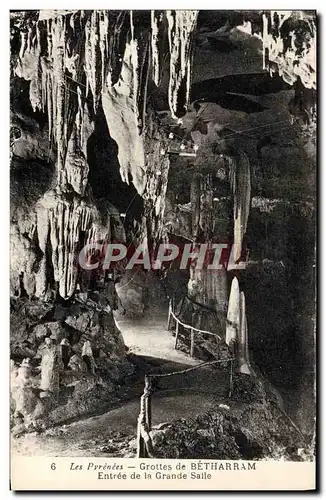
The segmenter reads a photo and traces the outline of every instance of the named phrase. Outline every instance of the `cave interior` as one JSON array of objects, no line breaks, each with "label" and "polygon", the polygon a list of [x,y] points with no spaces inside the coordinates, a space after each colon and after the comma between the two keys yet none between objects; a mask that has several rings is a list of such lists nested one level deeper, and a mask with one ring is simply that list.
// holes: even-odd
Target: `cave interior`
[{"label": "cave interior", "polygon": [[[141,356],[159,360],[162,337],[162,353],[175,334],[165,328],[170,303],[179,319],[196,329],[215,332],[222,341],[222,348],[204,334],[198,336],[191,360],[212,361],[223,354],[233,334],[233,323],[245,314],[247,343],[245,378],[256,377],[276,399],[308,444],[315,436],[315,288],[316,96],[315,54],[316,16],[313,11],[29,11],[11,11],[10,142],[10,227],[11,365],[15,391],[30,391],[25,403],[13,396],[13,424],[19,434],[38,425],[45,427],[90,414],[93,406],[98,414],[113,405],[119,391],[137,378]],[[108,271],[103,268],[99,250],[90,251],[90,263],[101,264],[94,270],[82,269],[77,258],[84,245],[122,243],[131,252],[144,241],[155,253],[161,244],[187,245],[225,243],[235,249],[237,262],[245,257],[245,268],[197,269],[192,260],[181,270],[177,259],[160,269],[126,268],[124,259]],[[52,348],[62,356],[48,382],[43,371]],[[190,338],[186,330],[180,332],[179,347],[182,356],[189,356]],[[244,449],[248,439],[237,430],[236,449]],[[262,455],[262,445],[252,444],[248,457]],[[198,456],[199,451],[187,451],[184,456]],[[158,439],[161,454],[166,445]],[[222,458],[234,456],[226,450]],[[30,383],[16,382],[22,377]]]}]

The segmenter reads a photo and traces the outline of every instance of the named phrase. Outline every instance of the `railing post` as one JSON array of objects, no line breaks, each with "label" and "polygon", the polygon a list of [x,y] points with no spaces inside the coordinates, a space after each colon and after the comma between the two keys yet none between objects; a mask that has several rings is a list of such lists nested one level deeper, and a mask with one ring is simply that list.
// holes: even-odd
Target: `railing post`
[{"label": "railing post", "polygon": [[140,400],[140,411],[138,419],[137,432],[137,458],[147,458],[151,452],[151,450],[147,448],[150,446],[150,442],[146,442],[143,435],[144,431],[146,433],[145,437],[147,440],[150,439],[149,434],[151,427],[151,404],[152,382],[149,376],[145,375],[144,380],[144,392]]},{"label": "railing post", "polygon": [[176,325],[175,340],[175,344],[174,348],[177,349],[177,345],[179,332],[179,323],[177,319],[176,321]]},{"label": "railing post", "polygon": [[191,336],[190,351],[190,355],[192,359],[194,356],[194,330],[195,329],[191,328]]},{"label": "railing post", "polygon": [[144,443],[141,432],[141,415],[138,416],[137,429],[137,458],[144,458]]},{"label": "railing post", "polygon": [[144,419],[144,395],[142,395],[140,401],[140,412],[138,417],[137,434],[137,458],[146,458],[146,448],[144,440],[142,434],[142,427]]},{"label": "railing post", "polygon": [[148,431],[148,433],[151,429],[152,412],[151,403],[152,385],[150,377],[149,378],[146,374],[145,377],[145,392],[146,396],[145,401],[145,420],[147,427]]}]

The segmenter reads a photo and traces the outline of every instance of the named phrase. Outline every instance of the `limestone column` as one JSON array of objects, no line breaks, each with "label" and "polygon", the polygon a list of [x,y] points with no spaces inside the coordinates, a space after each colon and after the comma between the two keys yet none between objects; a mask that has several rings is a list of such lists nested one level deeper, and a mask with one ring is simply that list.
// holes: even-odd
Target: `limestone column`
[{"label": "limestone column", "polygon": [[248,338],[248,331],[246,313],[245,297],[244,292],[240,292],[240,328],[238,346],[239,346],[238,351],[239,372],[245,374],[249,375],[252,373],[249,359]]}]

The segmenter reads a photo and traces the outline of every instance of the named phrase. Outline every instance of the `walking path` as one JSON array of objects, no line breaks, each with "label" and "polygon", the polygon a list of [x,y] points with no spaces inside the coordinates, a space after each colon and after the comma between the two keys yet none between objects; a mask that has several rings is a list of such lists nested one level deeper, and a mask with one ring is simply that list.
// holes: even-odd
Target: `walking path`
[{"label": "walking path", "polygon": [[[24,455],[71,456],[135,456],[136,448],[136,433],[137,419],[139,412],[139,395],[135,395],[135,399],[122,403],[121,407],[113,409],[104,414],[84,419],[71,424],[50,429],[41,434],[33,433],[12,439],[12,453]],[[165,378],[161,390],[153,394],[153,426],[176,419],[190,417],[192,418],[210,408],[219,398],[218,393],[222,394],[225,388],[223,378],[219,379],[218,373],[207,372],[203,369],[193,371],[186,377],[177,376]],[[201,361],[192,359],[186,353],[174,350],[174,338],[171,333],[166,330],[166,316],[161,315],[152,319],[133,321],[129,319],[121,318],[117,322],[130,353],[145,359],[154,360],[151,371],[157,372],[161,371],[168,372],[200,364]]]},{"label": "walking path", "polygon": [[167,312],[164,316],[162,313],[152,318],[134,320],[121,318],[116,321],[122,333],[125,343],[134,354],[156,358],[167,361],[179,363],[191,366],[195,366],[202,361],[192,359],[189,355],[181,351],[174,349],[175,338],[173,337],[172,333],[166,330],[167,322]]}]

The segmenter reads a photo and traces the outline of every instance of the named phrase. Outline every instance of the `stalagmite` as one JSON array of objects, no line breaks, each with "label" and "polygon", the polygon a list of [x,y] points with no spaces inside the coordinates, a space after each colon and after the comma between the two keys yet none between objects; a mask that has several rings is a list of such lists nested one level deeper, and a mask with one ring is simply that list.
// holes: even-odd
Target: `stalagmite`
[{"label": "stalagmite", "polygon": [[15,386],[20,387],[24,387],[28,385],[30,381],[31,370],[30,359],[28,358],[24,358],[20,366],[17,371],[17,376],[15,380]]},{"label": "stalagmite", "polygon": [[82,352],[82,358],[86,364],[88,368],[88,370],[95,374],[96,365],[95,362],[93,355],[92,347],[91,346],[90,341],[85,341],[83,345]]},{"label": "stalagmite", "polygon": [[86,371],[86,367],[85,364],[81,358],[77,354],[73,354],[70,359],[68,364],[68,368],[73,371],[78,372],[82,372]]},{"label": "stalagmite", "polygon": [[240,292],[240,327],[238,348],[239,364],[239,372],[245,374],[249,375],[252,373],[249,359],[248,338],[248,330],[246,312],[245,297],[244,292]]},{"label": "stalagmite", "polygon": [[240,295],[239,284],[238,280],[235,276],[232,281],[229,299],[227,315],[226,332],[226,344],[229,345],[233,342],[238,340],[239,333],[240,329]]},{"label": "stalagmite", "polygon": [[38,400],[33,390],[31,380],[31,367],[29,358],[24,358],[18,370],[17,377],[13,380],[11,387],[11,393],[15,406],[15,411],[14,415],[17,420],[23,417],[24,421],[24,424],[30,424],[33,420],[33,412],[36,406]]},{"label": "stalagmite", "polygon": [[198,11],[190,10],[177,10],[175,11],[166,11],[166,15],[168,22],[168,33],[170,52],[170,74],[168,94],[170,110],[173,118],[178,119],[177,115],[178,109],[178,100],[180,88],[185,92],[185,98],[184,107],[188,103],[190,88],[192,46],[192,34],[196,26]]},{"label": "stalagmite", "polygon": [[250,207],[251,186],[250,177],[250,165],[247,156],[241,152],[239,156],[234,160],[232,160],[230,171],[230,183],[234,198],[234,258],[236,262],[240,259],[242,250],[243,236],[245,235],[247,228],[247,224]]},{"label": "stalagmite", "polygon": [[61,363],[60,356],[57,345],[53,342],[51,338],[47,337],[45,340],[45,345],[42,351],[41,374],[41,382],[40,386],[41,390],[46,392],[48,391],[52,393],[56,396],[58,395],[59,387],[59,371]]},{"label": "stalagmite", "polygon": [[65,338],[60,342],[61,358],[65,369],[67,369],[68,368],[71,350],[71,346],[69,340],[66,338]]}]

